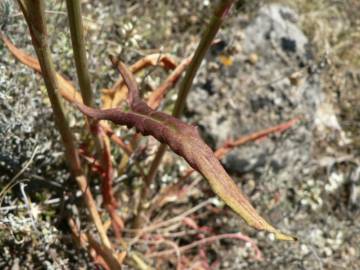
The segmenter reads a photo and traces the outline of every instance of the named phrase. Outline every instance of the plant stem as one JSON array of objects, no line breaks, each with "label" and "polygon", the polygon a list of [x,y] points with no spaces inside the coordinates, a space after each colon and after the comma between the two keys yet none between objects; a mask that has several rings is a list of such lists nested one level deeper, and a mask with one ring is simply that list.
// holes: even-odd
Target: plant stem
[{"label": "plant stem", "polygon": [[52,61],[50,51],[47,42],[47,32],[44,13],[44,2],[41,0],[28,0],[24,1],[20,0],[19,4],[23,12],[29,28],[32,40],[40,65],[44,81],[54,114],[55,124],[61,136],[65,149],[66,160],[70,168],[71,174],[76,180],[84,196],[85,201],[91,217],[96,227],[102,242],[102,243],[106,248],[111,249],[111,243],[107,236],[99,214],[97,211],[95,202],[88,186],[87,180],[83,173],[78,153],[77,153],[73,135],[69,127],[58,93],[58,84],[54,67]]},{"label": "plant stem", "polygon": [[176,101],[175,106],[173,110],[173,116],[178,117],[180,116],[184,108],[186,101],[186,99],[193,83],[193,81],[202,61],[204,58],[222,23],[224,19],[234,0],[220,0],[214,11],[209,23],[204,33],[196,50],[193,58],[186,72],[185,76],[180,85],[179,90],[178,97]]},{"label": "plant stem", "polygon": [[149,192],[150,185],[153,180],[155,177],[159,166],[162,160],[162,158],[166,150],[166,146],[165,144],[161,144],[156,152],[154,160],[152,162],[148,173],[144,179],[143,187],[142,188],[141,187],[139,204],[137,210],[137,214],[134,221],[133,227],[136,229],[140,228],[142,224],[142,216],[141,218],[144,209],[144,205],[143,205]]},{"label": "plant stem", "polygon": [[83,100],[84,104],[91,107],[93,106],[93,98],[90,81],[90,76],[88,70],[88,64],[87,62],[85,46],[83,30],[83,25],[81,15],[81,6],[79,0],[66,0],[67,12],[69,21],[71,36],[72,45],[79,84],[81,93]]},{"label": "plant stem", "polygon": [[[193,58],[180,85],[178,96],[172,113],[174,117],[179,117],[181,115],[185,105],[187,97],[193,83],[193,81],[202,61],[204,58],[209,48],[234,1],[235,0],[221,0],[214,9],[213,14],[196,50]],[[135,217],[134,228],[138,229],[141,223],[141,216],[144,209],[143,200],[146,200],[149,188],[151,183],[154,179],[159,166],[166,151],[166,145],[161,143],[152,163],[148,174],[144,181],[144,185],[141,191],[141,195],[136,218]]]},{"label": "plant stem", "polygon": [[[94,103],[92,93],[85,46],[83,25],[82,21],[80,0],[67,0],[66,3],[70,29],[72,45],[77,74],[82,98],[85,105],[92,107]],[[113,195],[112,188],[112,168],[110,148],[110,144],[108,138],[104,135],[99,126],[99,123],[88,118],[90,129],[94,139],[97,158],[99,160],[104,173],[102,175],[102,192],[104,204],[109,213],[112,218],[115,232],[119,238],[120,236],[120,229],[123,225],[121,220],[116,216],[116,201]]]}]

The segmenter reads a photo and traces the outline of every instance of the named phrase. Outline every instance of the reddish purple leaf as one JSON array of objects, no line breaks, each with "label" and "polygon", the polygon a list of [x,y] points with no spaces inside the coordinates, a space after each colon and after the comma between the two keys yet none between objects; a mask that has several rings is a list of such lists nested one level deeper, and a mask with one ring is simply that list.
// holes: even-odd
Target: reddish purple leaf
[{"label": "reddish purple leaf", "polygon": [[77,105],[82,112],[88,116],[98,120],[109,120],[120,125],[125,125],[129,128],[134,127],[139,132],[146,136],[151,135],[161,142],[166,144],[176,153],[184,158],[189,164],[193,168],[203,175],[208,181],[212,189],[220,198],[246,221],[248,225],[257,229],[267,231],[273,233],[279,240],[295,240],[295,238],[282,233],[265,221],[256,211],[238,187],[227,173],[208,145],[204,143],[195,127],[185,123],[178,119],[164,113],[155,111],[139,98],[139,93],[137,85],[133,77],[124,64],[119,63],[118,67],[129,90],[128,99],[131,109],[129,112],[125,112],[120,109],[114,109],[102,110],[94,109],[78,103]]}]

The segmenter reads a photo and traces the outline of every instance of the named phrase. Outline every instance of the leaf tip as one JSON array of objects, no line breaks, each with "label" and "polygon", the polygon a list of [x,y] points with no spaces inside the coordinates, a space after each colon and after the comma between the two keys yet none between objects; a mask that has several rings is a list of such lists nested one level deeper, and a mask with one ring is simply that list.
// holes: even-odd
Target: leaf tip
[{"label": "leaf tip", "polygon": [[275,237],[277,240],[284,241],[298,241],[297,237],[285,234],[278,231],[276,232],[274,232]]}]

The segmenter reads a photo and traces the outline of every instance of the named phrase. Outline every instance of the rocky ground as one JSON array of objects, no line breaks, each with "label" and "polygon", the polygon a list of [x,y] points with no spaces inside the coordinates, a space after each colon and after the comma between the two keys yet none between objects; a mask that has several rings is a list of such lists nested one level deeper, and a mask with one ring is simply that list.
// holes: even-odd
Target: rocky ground
[{"label": "rocky ground", "polygon": [[[252,231],[228,209],[215,215],[208,212],[200,222],[220,234],[240,231],[255,240],[262,254],[262,260],[256,260],[252,247],[240,241],[226,239],[213,243],[207,250],[206,257],[215,269],[360,269],[360,193],[359,126],[360,114],[358,109],[360,77],[359,19],[355,15],[360,6],[355,0],[338,3],[325,1],[250,1],[243,6],[238,2],[218,36],[221,41],[212,47],[200,69],[188,100],[184,119],[198,125],[204,139],[215,149],[226,141],[299,117],[300,121],[287,131],[234,149],[221,161],[260,212],[275,225],[285,231],[295,234],[299,239],[297,243],[277,242],[269,235]],[[6,269],[22,269],[22,265],[29,264],[29,269],[76,269],[80,267],[94,268],[86,253],[75,250],[64,220],[65,211],[81,216],[85,213],[63,159],[63,150],[52,121],[52,116],[42,83],[38,76],[17,62],[0,42],[0,178],[1,196],[0,267]],[[145,54],[156,52],[171,53],[180,58],[190,55],[199,40],[199,34],[207,21],[210,10],[210,1],[144,1],[144,5],[135,1],[84,1],[84,19],[89,49],[90,70],[93,75],[93,86],[97,89],[110,87],[117,75],[108,63],[107,54],[116,54],[130,64]],[[51,1],[48,6],[50,41],[57,68],[70,80],[76,81],[63,1]],[[1,4],[0,21],[3,30],[17,46],[33,54],[23,19],[13,1],[5,1]],[[180,213],[213,196],[203,180],[180,202],[168,203],[163,211],[169,215]],[[175,181],[186,164],[169,154],[154,190],[159,189]],[[146,89],[157,85],[165,75],[156,71],[143,74],[142,84]],[[39,207],[36,224],[23,209],[26,195]],[[173,90],[169,94],[162,110],[169,110],[177,93]],[[80,138],[80,127],[75,117],[71,116],[70,123]],[[121,191],[124,184],[119,174],[115,189]],[[190,239],[178,239],[179,245],[187,244]],[[128,195],[119,194],[126,204]],[[15,185],[10,187],[6,185],[12,178]],[[203,265],[193,269],[207,269]],[[223,207],[218,200],[216,206]]]}]

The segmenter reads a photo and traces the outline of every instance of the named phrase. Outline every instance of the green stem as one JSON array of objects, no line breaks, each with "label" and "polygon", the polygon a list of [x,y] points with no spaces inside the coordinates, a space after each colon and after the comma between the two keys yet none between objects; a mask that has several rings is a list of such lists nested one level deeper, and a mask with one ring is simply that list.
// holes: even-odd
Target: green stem
[{"label": "green stem", "polygon": [[[181,115],[185,105],[187,97],[193,83],[193,81],[202,61],[206,54],[218,31],[234,1],[235,0],[221,0],[214,9],[213,14],[196,50],[193,58],[180,85],[177,99],[172,113],[174,117],[179,117]],[[144,185],[141,191],[141,195],[136,218],[135,217],[134,227],[136,230],[141,223],[141,216],[144,209],[144,205],[143,200],[146,200],[147,194],[151,183],[154,179],[159,166],[161,163],[163,156],[166,151],[166,145],[161,143],[152,163],[148,174],[144,181]]]},{"label": "green stem", "polygon": [[[67,0],[66,2],[70,28],[72,45],[79,84],[83,101],[85,105],[92,107],[94,103],[90,80],[86,55],[83,26],[81,12],[81,5],[80,0]],[[97,121],[94,121],[88,118],[90,126],[90,131],[92,134],[94,139],[97,157],[104,171],[107,172],[102,182],[102,190],[104,203],[110,214],[115,212],[108,210],[111,209],[115,209],[116,201],[113,195],[111,187],[112,185],[112,174],[111,176],[112,168],[111,159],[103,158],[108,154],[107,152],[105,139],[99,132],[99,126]]]},{"label": "green stem", "polygon": [[66,0],[67,11],[68,15],[70,28],[72,45],[79,84],[84,104],[91,107],[93,106],[93,97],[91,89],[90,76],[88,70],[88,65],[86,56],[86,52],[83,32],[83,26],[81,14],[81,6],[79,0]]},{"label": "green stem", "polygon": [[221,0],[218,4],[214,11],[209,23],[204,33],[196,50],[193,58],[185,74],[185,76],[180,85],[179,90],[178,97],[176,101],[175,106],[173,110],[173,116],[178,117],[180,116],[184,108],[188,94],[191,88],[193,81],[202,61],[203,60],[217,33],[227,14],[227,13],[234,1],[235,0]]},{"label": "green stem", "polygon": [[76,179],[84,196],[85,201],[89,210],[92,219],[98,231],[102,242],[105,247],[111,249],[111,243],[107,236],[99,214],[96,209],[96,204],[88,187],[87,180],[83,173],[78,153],[76,150],[75,142],[63,109],[61,101],[58,94],[58,83],[56,77],[56,73],[52,61],[49,47],[47,43],[47,32],[44,11],[44,2],[41,0],[18,0],[19,4],[23,12],[29,28],[32,40],[41,68],[42,74],[54,114],[55,124],[61,136],[65,149],[66,159],[73,177]]}]

